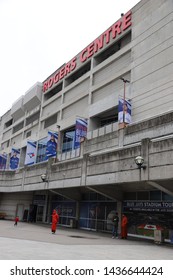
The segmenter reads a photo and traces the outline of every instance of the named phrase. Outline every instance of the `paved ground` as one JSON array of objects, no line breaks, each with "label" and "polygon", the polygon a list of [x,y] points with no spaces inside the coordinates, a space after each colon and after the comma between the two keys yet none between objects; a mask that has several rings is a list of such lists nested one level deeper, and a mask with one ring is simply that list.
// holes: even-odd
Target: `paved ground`
[{"label": "paved ground", "polygon": [[50,226],[25,223],[19,223],[17,227],[15,227],[13,222],[11,221],[0,220],[0,260],[125,260],[149,260],[147,259],[156,260],[173,260],[173,245],[157,245],[152,241],[137,240],[130,238],[126,240],[116,239],[112,239],[110,234],[92,232],[67,228],[58,228],[55,235],[51,234]]}]

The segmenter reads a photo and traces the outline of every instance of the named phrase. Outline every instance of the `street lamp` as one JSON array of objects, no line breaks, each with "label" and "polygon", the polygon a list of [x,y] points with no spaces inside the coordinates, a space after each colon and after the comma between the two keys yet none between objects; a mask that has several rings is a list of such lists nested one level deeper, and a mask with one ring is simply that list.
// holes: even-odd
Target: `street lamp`
[{"label": "street lamp", "polygon": [[46,174],[41,174],[41,178],[43,182],[48,182],[48,179]]},{"label": "street lamp", "polygon": [[144,164],[143,166],[144,161],[144,158],[142,156],[138,156],[135,158],[135,162],[139,169],[142,169],[140,168],[145,169],[146,167]]}]

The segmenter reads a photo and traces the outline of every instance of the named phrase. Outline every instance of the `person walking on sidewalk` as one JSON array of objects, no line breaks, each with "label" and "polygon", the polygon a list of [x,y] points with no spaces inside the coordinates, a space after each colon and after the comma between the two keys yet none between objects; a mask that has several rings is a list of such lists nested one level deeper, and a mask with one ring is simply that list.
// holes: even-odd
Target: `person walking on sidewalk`
[{"label": "person walking on sidewalk", "polygon": [[113,225],[112,230],[112,238],[116,238],[114,237],[118,238],[118,229],[119,219],[117,211],[113,217],[112,221]]},{"label": "person walking on sidewalk", "polygon": [[127,227],[128,221],[127,217],[123,214],[122,216],[121,225],[121,238],[123,239],[127,239]]},{"label": "person walking on sidewalk", "polygon": [[57,226],[57,224],[59,221],[59,216],[56,210],[54,208],[52,215],[52,227],[51,225],[52,234],[55,234]]},{"label": "person walking on sidewalk", "polygon": [[16,215],[15,220],[14,226],[18,226],[17,225],[19,221],[19,217],[17,216]]}]

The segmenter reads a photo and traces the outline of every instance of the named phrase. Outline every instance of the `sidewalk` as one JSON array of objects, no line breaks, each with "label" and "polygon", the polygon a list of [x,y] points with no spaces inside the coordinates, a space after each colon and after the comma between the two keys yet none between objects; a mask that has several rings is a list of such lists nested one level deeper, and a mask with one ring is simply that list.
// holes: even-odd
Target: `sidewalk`
[{"label": "sidewalk", "polygon": [[112,239],[110,234],[87,231],[68,228],[58,228],[55,235],[51,234],[50,226],[18,222],[18,226],[14,226],[14,222],[4,220],[0,220],[0,247],[1,249],[0,260],[28,260],[26,259],[34,260],[80,260],[125,260],[169,260],[173,260],[173,247],[170,245],[157,245],[150,241],[138,240],[135,238],[130,238],[126,240],[116,239]]}]

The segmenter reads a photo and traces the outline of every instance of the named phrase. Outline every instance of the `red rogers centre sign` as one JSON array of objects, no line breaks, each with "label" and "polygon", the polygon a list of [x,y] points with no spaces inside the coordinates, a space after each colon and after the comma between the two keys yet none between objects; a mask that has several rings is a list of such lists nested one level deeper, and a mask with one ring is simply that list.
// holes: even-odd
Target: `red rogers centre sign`
[{"label": "red rogers centre sign", "polygon": [[[121,34],[128,28],[132,25],[132,15],[131,11],[129,11],[118,21],[115,23],[100,36],[96,39],[89,45],[80,53],[79,58],[80,62],[83,63],[85,62],[101,49],[106,45],[108,45],[112,39],[114,40],[117,36]],[[43,87],[43,92],[45,92],[61,80],[75,69],[77,65],[77,57],[74,57],[73,59],[66,64],[56,72],[44,82]]]}]

